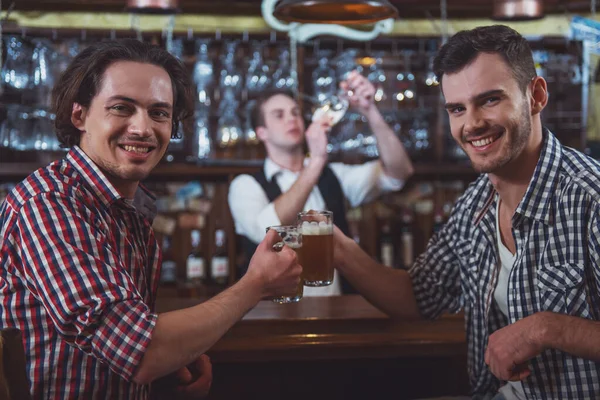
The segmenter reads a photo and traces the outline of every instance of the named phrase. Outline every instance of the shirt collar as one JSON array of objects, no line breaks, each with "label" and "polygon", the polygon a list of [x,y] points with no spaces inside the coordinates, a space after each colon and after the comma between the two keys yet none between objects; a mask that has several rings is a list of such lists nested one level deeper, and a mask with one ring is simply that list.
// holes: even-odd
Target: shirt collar
[{"label": "shirt collar", "polygon": [[543,139],[542,150],[532,178],[524,196],[516,210],[516,215],[518,215],[540,221],[547,225],[553,224],[552,205],[552,201],[558,184],[559,172],[562,167],[562,163],[563,147],[553,134],[544,128],[543,135]]},{"label": "shirt collar", "polygon": [[[264,166],[264,173],[267,180],[267,181],[271,181],[274,176],[284,171],[291,171],[277,164],[272,160],[268,157],[265,159]],[[303,164],[305,166],[306,166],[309,160],[305,157]]]},{"label": "shirt collar", "polygon": [[108,207],[120,200],[125,204],[132,206],[142,214],[143,216],[151,221],[155,217],[156,213],[155,198],[143,185],[139,184],[132,202],[127,202],[99,168],[87,155],[79,146],[73,146],[65,158],[83,178],[87,182],[90,189],[102,203]]},{"label": "shirt collar", "polygon": [[[552,201],[558,180],[562,162],[562,145],[550,131],[544,128],[543,133],[542,150],[531,180],[523,198],[518,205],[513,218],[513,226],[519,225],[523,218],[528,218],[539,221],[547,225],[553,224],[552,205]],[[472,200],[471,206],[476,206],[479,211],[476,213],[474,222],[476,226],[487,213],[490,209],[490,206],[495,204],[496,192],[487,178],[482,188],[481,196]]]}]

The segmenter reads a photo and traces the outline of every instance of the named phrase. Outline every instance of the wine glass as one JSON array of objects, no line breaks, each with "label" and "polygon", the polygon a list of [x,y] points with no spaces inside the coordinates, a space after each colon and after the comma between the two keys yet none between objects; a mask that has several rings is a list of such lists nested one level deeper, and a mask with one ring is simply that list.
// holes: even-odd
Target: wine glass
[{"label": "wine glass", "polygon": [[337,124],[344,116],[349,107],[349,97],[353,95],[353,91],[340,89],[337,93],[325,98],[317,103],[312,115],[312,122],[322,119],[325,115],[329,120],[331,126]]}]

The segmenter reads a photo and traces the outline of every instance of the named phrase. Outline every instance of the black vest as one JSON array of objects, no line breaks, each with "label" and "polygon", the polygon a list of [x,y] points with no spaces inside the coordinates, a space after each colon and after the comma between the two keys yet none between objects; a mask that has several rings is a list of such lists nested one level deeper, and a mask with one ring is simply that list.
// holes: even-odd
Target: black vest
[{"label": "black vest", "polygon": [[[322,172],[317,185],[325,202],[327,209],[333,213],[334,224],[345,234],[349,237],[349,227],[346,219],[345,198],[339,181],[331,169],[326,165]],[[266,178],[263,167],[259,171],[252,175],[261,186],[265,192],[270,202],[272,202],[282,194],[281,190],[276,181],[275,176],[270,182]],[[245,236],[242,236],[243,246],[244,251],[248,260],[252,257],[258,245]],[[343,294],[358,293],[340,273],[341,283],[341,289]],[[239,275],[240,277],[246,273],[249,264],[245,264],[241,270]]]}]

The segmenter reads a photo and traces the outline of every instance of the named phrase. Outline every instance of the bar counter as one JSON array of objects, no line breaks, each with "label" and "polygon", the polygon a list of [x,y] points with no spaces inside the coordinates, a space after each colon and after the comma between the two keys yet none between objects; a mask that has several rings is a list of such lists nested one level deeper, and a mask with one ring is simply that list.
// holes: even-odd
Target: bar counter
[{"label": "bar counter", "polygon": [[[263,300],[207,352],[213,363],[214,379],[209,399],[387,399],[407,399],[432,396],[466,394],[468,390],[467,381],[465,333],[462,315],[448,315],[434,321],[419,321],[401,322],[392,320],[359,295],[329,297],[308,297],[295,304],[280,305]],[[163,312],[188,307],[199,303],[199,299],[159,298],[156,311]]]}]

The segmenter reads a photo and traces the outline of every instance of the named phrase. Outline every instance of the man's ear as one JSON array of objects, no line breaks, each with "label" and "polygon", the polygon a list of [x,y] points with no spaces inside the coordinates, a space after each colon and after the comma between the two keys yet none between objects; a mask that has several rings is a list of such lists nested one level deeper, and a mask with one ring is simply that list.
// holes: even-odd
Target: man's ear
[{"label": "man's ear", "polygon": [[544,78],[540,76],[533,78],[531,86],[531,93],[530,102],[532,116],[533,115],[539,114],[545,107],[548,101],[548,97],[547,84]]},{"label": "man's ear", "polygon": [[83,107],[80,103],[73,103],[71,118],[72,124],[78,129],[83,132],[85,131],[85,121],[87,114],[87,108]]},{"label": "man's ear", "polygon": [[263,142],[265,142],[267,138],[267,129],[263,126],[258,126],[256,129],[256,134],[259,139]]}]

